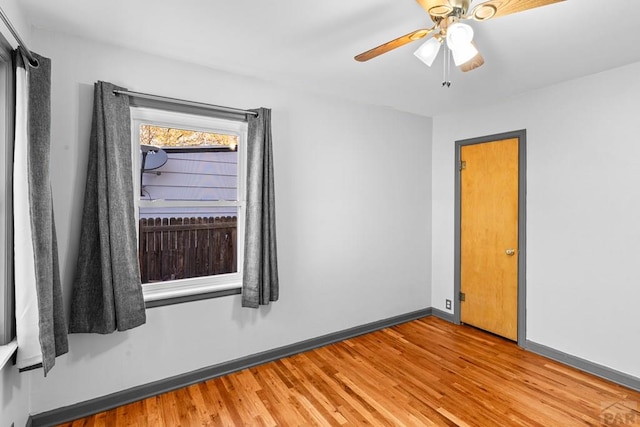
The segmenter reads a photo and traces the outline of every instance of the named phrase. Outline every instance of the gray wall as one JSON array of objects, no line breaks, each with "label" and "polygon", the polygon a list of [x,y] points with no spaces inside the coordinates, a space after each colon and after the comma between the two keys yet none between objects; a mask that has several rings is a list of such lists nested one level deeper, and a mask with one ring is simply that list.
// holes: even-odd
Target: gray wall
[{"label": "gray wall", "polygon": [[16,368],[10,362],[2,368],[0,368],[0,425],[5,426],[11,426],[12,421],[17,426],[25,426],[30,412],[29,404],[30,386],[29,388],[28,374],[20,374]]},{"label": "gray wall", "polygon": [[132,331],[105,336],[72,335],[69,354],[60,358],[46,380],[39,370],[29,374],[31,383],[31,413],[38,413],[273,348],[425,308],[430,306],[431,214],[431,119],[327,98],[307,92],[294,91],[259,81],[67,36],[35,30],[33,49],[53,59],[52,96],[52,181],[65,297],[69,298],[76,259],[92,105],[92,84],[97,80],[111,81],[133,90],[242,108],[264,106],[272,108],[281,286],[281,301],[259,310],[242,309],[237,296],[150,309],[146,325]]},{"label": "gray wall", "polygon": [[627,66],[529,93],[498,105],[488,105],[480,109],[435,117],[433,144],[433,254],[432,299],[434,307],[445,311],[445,298],[453,298],[454,249],[454,141],[527,128],[527,340],[640,378],[640,311],[638,307],[640,293],[638,268],[640,231],[640,122],[638,112],[640,62]]}]

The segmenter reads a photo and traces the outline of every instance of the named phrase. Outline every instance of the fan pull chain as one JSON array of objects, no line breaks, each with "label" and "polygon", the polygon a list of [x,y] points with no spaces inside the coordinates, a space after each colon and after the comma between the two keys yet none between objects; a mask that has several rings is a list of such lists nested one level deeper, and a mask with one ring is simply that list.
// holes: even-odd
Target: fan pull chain
[{"label": "fan pull chain", "polygon": [[451,55],[450,51],[448,47],[445,42],[444,58],[443,59],[443,78],[442,87],[450,87],[451,85],[450,77],[451,61]]},{"label": "fan pull chain", "polygon": [[446,59],[448,55],[446,43],[444,47],[443,58],[443,77],[442,86],[444,87],[446,84]]}]

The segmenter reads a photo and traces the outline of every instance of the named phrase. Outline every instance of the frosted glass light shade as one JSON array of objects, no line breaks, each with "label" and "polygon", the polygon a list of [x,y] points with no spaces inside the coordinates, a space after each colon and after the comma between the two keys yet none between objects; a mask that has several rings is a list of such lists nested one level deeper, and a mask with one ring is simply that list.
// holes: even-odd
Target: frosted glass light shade
[{"label": "frosted glass light shade", "polygon": [[441,46],[441,42],[437,39],[432,37],[419,47],[413,54],[428,66],[430,67],[433,63],[439,51]]},{"label": "frosted glass light shade", "polygon": [[458,46],[467,45],[473,40],[474,33],[473,29],[470,25],[462,23],[457,22],[450,25],[447,31],[447,35],[446,37],[449,48],[453,50]]},{"label": "frosted glass light shade", "polygon": [[458,66],[472,59],[472,58],[479,53],[472,43],[474,31],[472,27],[466,24],[457,22],[449,26],[447,34],[447,45],[451,50],[455,65]]}]

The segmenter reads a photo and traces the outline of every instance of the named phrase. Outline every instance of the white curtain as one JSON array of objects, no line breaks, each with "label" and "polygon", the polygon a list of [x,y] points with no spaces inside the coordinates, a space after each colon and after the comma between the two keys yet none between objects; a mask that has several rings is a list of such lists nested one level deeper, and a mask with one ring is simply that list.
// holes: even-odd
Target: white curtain
[{"label": "white curtain", "polygon": [[16,307],[16,322],[17,338],[19,349],[17,361],[18,368],[22,369],[42,363],[42,353],[39,341],[39,315],[38,310],[34,258],[30,220],[29,206],[28,163],[28,148],[27,112],[28,92],[27,70],[22,67],[16,67],[15,83],[16,87],[15,139],[14,150],[13,202],[14,216],[14,245],[15,263],[14,270],[16,287],[15,291]]}]

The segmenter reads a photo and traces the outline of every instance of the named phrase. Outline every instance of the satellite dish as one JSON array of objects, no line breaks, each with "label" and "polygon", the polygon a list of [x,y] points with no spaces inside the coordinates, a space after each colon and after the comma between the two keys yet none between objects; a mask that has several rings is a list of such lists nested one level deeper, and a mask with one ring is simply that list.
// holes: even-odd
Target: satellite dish
[{"label": "satellite dish", "polygon": [[160,148],[155,146],[149,145],[141,145],[142,159],[142,171],[153,170],[161,167],[168,161],[168,156],[166,152]]},{"label": "satellite dish", "polygon": [[160,149],[160,147],[152,145],[145,144],[141,144],[140,147],[142,153],[155,152],[159,151]]}]

